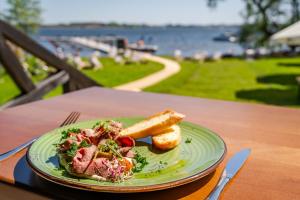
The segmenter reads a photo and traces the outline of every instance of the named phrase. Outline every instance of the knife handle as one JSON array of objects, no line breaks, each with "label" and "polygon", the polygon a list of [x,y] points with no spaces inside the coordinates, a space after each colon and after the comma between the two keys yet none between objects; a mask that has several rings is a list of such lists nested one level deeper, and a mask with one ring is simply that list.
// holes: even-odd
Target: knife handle
[{"label": "knife handle", "polygon": [[218,200],[221,193],[225,186],[228,182],[231,179],[228,177],[223,177],[215,188],[211,193],[207,199],[208,200]]}]

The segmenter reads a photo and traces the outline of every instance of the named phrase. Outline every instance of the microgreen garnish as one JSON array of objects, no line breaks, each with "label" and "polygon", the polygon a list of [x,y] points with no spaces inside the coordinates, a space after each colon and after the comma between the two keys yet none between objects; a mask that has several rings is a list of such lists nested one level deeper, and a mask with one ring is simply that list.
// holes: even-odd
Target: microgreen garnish
[{"label": "microgreen garnish", "polygon": [[119,148],[117,143],[113,140],[109,139],[104,143],[106,144],[100,144],[98,147],[99,150],[103,152],[110,152],[114,155],[120,158],[124,157],[118,152],[118,150]]}]

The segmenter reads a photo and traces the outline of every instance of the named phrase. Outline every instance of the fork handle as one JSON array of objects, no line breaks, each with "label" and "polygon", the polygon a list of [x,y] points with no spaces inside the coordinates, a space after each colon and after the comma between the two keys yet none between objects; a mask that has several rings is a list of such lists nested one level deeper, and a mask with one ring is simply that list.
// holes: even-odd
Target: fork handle
[{"label": "fork handle", "polygon": [[37,140],[38,137],[37,137],[33,139],[13,149],[7,152],[0,155],[0,161],[2,161],[13,155],[22,150],[30,145],[36,140]]}]

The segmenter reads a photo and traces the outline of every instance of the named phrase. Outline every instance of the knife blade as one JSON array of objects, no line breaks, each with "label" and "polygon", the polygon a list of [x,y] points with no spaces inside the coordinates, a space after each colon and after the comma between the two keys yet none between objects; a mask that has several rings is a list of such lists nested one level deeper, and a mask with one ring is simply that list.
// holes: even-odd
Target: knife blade
[{"label": "knife blade", "polygon": [[222,191],[228,182],[233,178],[243,165],[249,156],[251,151],[251,149],[247,148],[249,149],[244,149],[240,151],[230,158],[228,162],[227,163],[220,180],[216,187],[214,189],[211,193],[207,199],[210,200],[217,200]]}]

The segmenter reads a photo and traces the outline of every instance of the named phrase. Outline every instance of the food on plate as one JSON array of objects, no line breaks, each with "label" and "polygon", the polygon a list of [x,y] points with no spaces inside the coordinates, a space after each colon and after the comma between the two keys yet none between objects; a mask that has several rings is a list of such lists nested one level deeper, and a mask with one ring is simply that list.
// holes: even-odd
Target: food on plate
[{"label": "food on plate", "polygon": [[89,178],[103,181],[120,182],[132,177],[133,173],[142,171],[144,167],[148,164],[147,158],[132,150],[135,145],[135,139],[152,136],[152,142],[155,147],[162,150],[168,150],[174,148],[180,143],[181,139],[180,127],[175,124],[181,121],[185,116],[172,110],[167,110],[124,129],[122,123],[112,120],[100,121],[90,128],[81,129],[77,128],[72,128],[62,131],[60,141],[57,145],[57,152],[59,159],[61,165],[66,169],[69,174],[79,177]]},{"label": "food on plate", "polygon": [[174,125],[169,128],[164,130],[158,135],[153,136],[152,139],[152,144],[157,148],[163,150],[167,150],[171,149],[175,147],[180,143],[181,139],[181,131],[179,126],[178,125]]},{"label": "food on plate", "polygon": [[150,136],[159,135],[162,130],[166,129],[179,122],[185,117],[184,115],[171,110],[167,110],[165,111],[152,116],[147,119],[133,125],[125,129],[120,132],[120,135],[127,136],[129,136],[135,139],[142,138]]},{"label": "food on plate", "polygon": [[63,131],[60,144],[58,144],[58,150],[57,148],[60,164],[71,174],[80,177],[84,177],[104,181],[122,181],[132,176],[132,172],[134,168],[134,161],[136,153],[131,150],[135,145],[135,140],[128,136],[122,136],[119,134],[122,129],[122,124],[112,120],[98,122],[93,128],[83,129],[74,128]]}]

